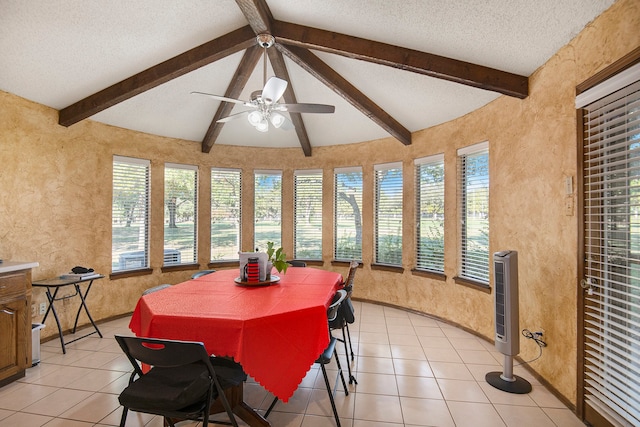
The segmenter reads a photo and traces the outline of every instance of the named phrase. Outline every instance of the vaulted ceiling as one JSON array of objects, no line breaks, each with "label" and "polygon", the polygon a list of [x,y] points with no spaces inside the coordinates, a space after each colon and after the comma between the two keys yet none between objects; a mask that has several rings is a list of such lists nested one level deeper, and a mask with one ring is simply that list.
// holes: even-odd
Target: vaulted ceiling
[{"label": "vaulted ceiling", "polygon": [[[309,157],[314,146],[351,143],[392,136],[400,144],[411,145],[411,133],[462,116],[503,95],[523,99],[528,96],[528,77],[593,19],[612,4],[614,0],[550,0],[530,1],[490,0],[483,2],[454,1],[316,0],[193,0],[186,2],[159,0],[88,2],[81,0],[42,1],[2,0],[0,19],[0,89],[59,110],[59,125],[69,126],[86,119],[149,133],[195,141],[207,153],[216,144],[245,145],[267,147],[299,147]],[[266,133],[257,132],[245,119],[218,124],[218,119],[243,110],[243,106],[189,94],[193,90],[249,100],[251,92],[263,88],[262,49],[257,45],[256,34],[273,34],[276,44],[268,50],[268,75],[275,75],[289,82],[283,101],[336,105],[336,114],[289,114],[296,130],[271,129]]]}]

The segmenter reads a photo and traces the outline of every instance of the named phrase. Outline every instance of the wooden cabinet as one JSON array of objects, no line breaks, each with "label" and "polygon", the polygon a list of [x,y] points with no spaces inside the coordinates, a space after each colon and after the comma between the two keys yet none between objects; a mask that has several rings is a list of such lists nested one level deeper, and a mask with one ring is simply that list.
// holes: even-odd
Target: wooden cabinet
[{"label": "wooden cabinet", "polygon": [[30,320],[31,290],[31,269],[0,273],[0,387],[25,375],[25,370],[31,366],[31,324]]}]

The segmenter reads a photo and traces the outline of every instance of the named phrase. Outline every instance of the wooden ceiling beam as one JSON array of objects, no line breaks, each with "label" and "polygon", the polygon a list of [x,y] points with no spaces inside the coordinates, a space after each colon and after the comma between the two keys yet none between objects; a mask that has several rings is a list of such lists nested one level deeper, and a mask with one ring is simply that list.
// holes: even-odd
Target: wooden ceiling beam
[{"label": "wooden ceiling beam", "polygon": [[256,35],[263,34],[271,34],[271,25],[273,21],[273,16],[265,0],[235,0],[238,6]]},{"label": "wooden ceiling beam", "polygon": [[59,124],[63,126],[69,126],[130,98],[192,71],[247,48],[255,43],[255,35],[250,26],[246,26],[187,51],[91,95],[59,111]]},{"label": "wooden ceiling beam", "polygon": [[[282,54],[279,50],[272,48],[268,50],[269,58],[276,76],[283,79],[289,83],[283,95],[285,103],[292,104],[298,103],[297,101],[284,59]],[[310,157],[312,154],[312,150],[307,131],[300,113],[288,113],[294,125],[300,144],[305,156]]]},{"label": "wooden ceiling beam", "polygon": [[402,47],[296,24],[273,20],[271,28],[278,43],[321,51],[392,67],[483,89],[522,99],[528,97],[528,78],[526,77],[487,67]]},{"label": "wooden ceiling beam", "polygon": [[405,145],[411,145],[411,132],[403,126],[390,115],[315,55],[308,50],[297,46],[289,45],[276,44],[277,48],[292,60],[335,92],[372,120]]},{"label": "wooden ceiling beam", "polygon": [[[250,47],[246,50],[226,91],[224,96],[228,98],[238,99],[248,80],[262,55],[263,51],[257,44]],[[211,149],[218,137],[225,123],[217,123],[220,119],[228,116],[234,108],[234,104],[222,101],[220,104],[214,116],[202,142],[202,152],[209,153]]]}]

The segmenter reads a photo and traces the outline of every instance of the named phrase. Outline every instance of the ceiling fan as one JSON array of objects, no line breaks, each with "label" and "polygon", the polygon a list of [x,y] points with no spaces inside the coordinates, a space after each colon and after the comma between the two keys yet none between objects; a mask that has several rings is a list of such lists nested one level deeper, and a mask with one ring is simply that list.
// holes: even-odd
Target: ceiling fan
[{"label": "ceiling fan", "polygon": [[293,123],[282,112],[305,113],[334,113],[336,106],[323,104],[297,103],[290,104],[278,102],[286,90],[288,82],[275,76],[266,80],[267,68],[267,56],[266,49],[272,46],[274,42],[273,36],[269,34],[259,34],[256,41],[264,50],[263,81],[264,86],[262,90],[252,92],[250,101],[245,101],[207,93],[194,91],[190,94],[204,95],[222,101],[244,105],[250,109],[221,118],[217,123],[224,123],[242,116],[247,115],[248,122],[261,132],[268,132],[270,122],[276,128],[293,129]]}]

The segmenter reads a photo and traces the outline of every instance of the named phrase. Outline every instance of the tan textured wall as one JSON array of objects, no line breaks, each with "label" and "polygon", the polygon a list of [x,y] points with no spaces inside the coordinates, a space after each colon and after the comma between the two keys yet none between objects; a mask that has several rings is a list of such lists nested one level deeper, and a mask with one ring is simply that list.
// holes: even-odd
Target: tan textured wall
[{"label": "tan textured wall", "polygon": [[[190,277],[190,271],[161,274],[163,162],[200,164],[200,218],[208,217],[208,187],[210,166],[243,168],[243,249],[252,248],[253,169],[283,169],[283,242],[289,252],[292,244],[293,169],[324,168],[326,201],[332,199],[334,167],[362,165],[364,173],[363,240],[363,267],[356,276],[356,296],[430,313],[492,337],[492,295],[453,283],[457,270],[456,148],[487,140],[490,144],[491,210],[491,252],[507,249],[519,250],[520,306],[520,327],[545,328],[549,345],[541,359],[530,365],[570,402],[576,402],[576,272],[578,217],[565,214],[566,203],[577,199],[564,193],[565,177],[576,178],[576,121],[574,105],[574,86],[640,45],[640,13],[638,0],[620,0],[530,77],[530,96],[525,101],[502,97],[483,108],[457,120],[413,134],[413,145],[406,147],[391,138],[344,146],[315,148],[311,158],[304,157],[300,149],[256,149],[214,145],[210,154],[202,154],[198,143],[169,139],[118,129],[87,120],[68,128],[57,126],[57,112],[0,91],[0,258],[40,262],[32,277],[38,279],[55,276],[75,265],[89,266],[109,274],[111,241],[111,171],[113,154],[151,159],[152,174],[151,275],[115,280],[104,279],[96,283],[88,301],[95,318],[103,319],[132,311],[142,290],[160,283],[177,283]],[[444,152],[446,168],[446,282],[411,275],[414,260],[414,219],[413,158]],[[372,271],[373,164],[402,160],[405,180],[404,253],[404,273]],[[326,232],[323,239],[325,268],[331,268],[332,237],[332,206],[327,202],[323,213]],[[204,268],[209,256],[207,223],[200,224],[200,262]],[[525,360],[537,356],[537,348],[532,342],[522,342],[521,355]],[[71,327],[74,303],[68,301],[62,315],[64,328]],[[34,303],[45,301],[41,290],[34,290]],[[53,322],[42,331],[45,337],[54,334]]]}]

